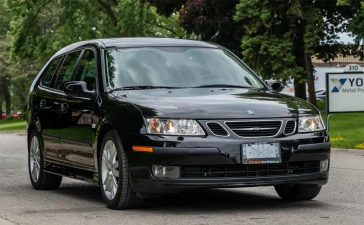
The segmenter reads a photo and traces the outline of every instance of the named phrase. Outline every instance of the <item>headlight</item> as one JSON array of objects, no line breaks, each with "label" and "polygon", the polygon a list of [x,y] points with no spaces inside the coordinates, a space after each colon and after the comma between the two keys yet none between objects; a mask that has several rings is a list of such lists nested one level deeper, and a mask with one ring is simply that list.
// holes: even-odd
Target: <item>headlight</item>
[{"label": "headlight", "polygon": [[319,116],[314,116],[300,117],[299,119],[298,128],[298,132],[313,132],[323,130],[325,129],[325,127],[322,121],[321,116],[317,115]]},{"label": "headlight", "polygon": [[151,134],[155,134],[176,135],[205,135],[205,133],[197,121],[193,120],[179,119],[167,119],[149,118],[151,119],[147,119],[147,132]]}]

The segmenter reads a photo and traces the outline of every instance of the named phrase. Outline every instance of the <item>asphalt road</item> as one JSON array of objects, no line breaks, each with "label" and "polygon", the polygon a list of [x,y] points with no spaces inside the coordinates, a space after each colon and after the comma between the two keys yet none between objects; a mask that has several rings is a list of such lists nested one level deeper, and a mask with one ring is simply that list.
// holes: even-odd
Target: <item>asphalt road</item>
[{"label": "asphalt road", "polygon": [[309,224],[364,224],[364,151],[333,151],[330,178],[329,184],[324,187],[320,195],[313,201],[292,203],[281,201],[271,187],[228,189],[218,189],[203,191],[148,200],[143,208],[135,210],[115,211],[106,208],[103,202],[98,187],[87,183],[66,179],[59,190],[51,191],[37,191],[32,189],[28,177],[26,157],[26,142],[24,136],[8,135],[0,135],[0,224],[35,224],[39,225],[62,224],[68,225],[73,224],[121,224],[125,225],[132,224],[142,225],[147,224],[201,225],[214,224]]}]

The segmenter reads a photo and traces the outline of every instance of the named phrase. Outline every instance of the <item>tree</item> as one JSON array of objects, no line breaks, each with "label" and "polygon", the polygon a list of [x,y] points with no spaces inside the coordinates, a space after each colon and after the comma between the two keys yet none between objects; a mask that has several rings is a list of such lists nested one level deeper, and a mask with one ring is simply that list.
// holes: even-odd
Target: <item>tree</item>
[{"label": "tree", "polygon": [[348,30],[352,32],[355,38],[355,45],[357,49],[356,54],[358,56],[363,60],[364,58],[364,1],[362,0],[339,0],[339,4],[344,6],[351,7],[354,12],[353,15],[352,19],[348,21]]},{"label": "tree", "polygon": [[338,40],[338,33],[342,32],[347,30],[347,21],[353,16],[351,8],[343,5],[338,5],[336,0],[321,1],[307,0],[292,0],[288,1],[278,0],[240,0],[236,10],[235,20],[240,21],[243,29],[242,50],[243,58],[251,65],[262,75],[267,78],[276,77],[280,77],[284,79],[294,78],[295,95],[306,100],[306,83],[308,84],[309,98],[311,103],[316,104],[316,100],[314,91],[313,66],[311,59],[314,56],[321,59],[327,60],[332,59],[339,54],[345,55],[350,53],[354,50],[350,46],[344,47]]},{"label": "tree", "polygon": [[180,14],[179,15],[178,23],[189,33],[198,35],[202,41],[212,41],[222,45],[228,48],[239,55],[241,51],[240,46],[242,35],[241,23],[233,20],[233,16],[235,12],[235,7],[239,0],[146,0],[157,8],[157,12],[168,17],[174,13]]},{"label": "tree", "polygon": [[[7,72],[11,78],[11,91],[13,95],[13,101],[20,110],[26,108],[26,98],[30,82],[49,58],[52,55],[61,48],[67,45],[78,41],[90,39],[110,37],[153,36],[165,36],[179,37],[183,38],[188,37],[183,29],[176,25],[178,17],[178,15],[172,15],[168,17],[158,15],[155,8],[145,2],[132,0],[88,0],[80,1],[58,0],[30,0],[24,1],[0,0],[0,30],[4,35],[0,36],[0,40],[4,43],[11,43],[4,48],[0,48],[0,54],[6,54]],[[3,11],[6,15],[3,20]]]},{"label": "tree", "polygon": [[[10,78],[8,67],[8,55],[6,54],[8,49],[9,45],[6,41],[2,41],[5,37],[9,29],[9,23],[8,12],[2,7],[0,7],[0,115],[3,111],[3,99],[5,100],[6,108],[6,113],[8,116],[11,112],[11,99],[10,90],[9,88],[11,79]],[[0,0],[0,6],[2,6],[4,0]]]}]

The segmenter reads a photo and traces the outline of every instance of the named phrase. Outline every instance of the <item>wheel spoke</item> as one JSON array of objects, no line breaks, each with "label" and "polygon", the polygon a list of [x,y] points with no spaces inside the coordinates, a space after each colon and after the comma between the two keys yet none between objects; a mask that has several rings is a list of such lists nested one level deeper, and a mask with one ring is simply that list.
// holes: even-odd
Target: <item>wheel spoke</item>
[{"label": "wheel spoke", "polygon": [[33,165],[31,173],[34,180],[37,181],[37,172],[36,165],[34,162],[34,165]]},{"label": "wheel spoke", "polygon": [[118,178],[119,178],[119,172],[118,168],[113,168],[112,174],[114,174],[112,175]]},{"label": "wheel spoke", "polygon": [[117,191],[118,185],[116,181],[115,177],[112,177],[112,186],[113,192],[112,196],[114,197],[115,196]]},{"label": "wheel spoke", "polygon": [[103,183],[102,183],[105,196],[110,200],[112,200],[115,196],[117,192],[118,188],[119,170],[119,165],[118,161],[116,145],[115,144],[112,140],[108,140],[105,144],[102,151],[101,170],[101,179]]},{"label": "wheel spoke", "polygon": [[105,168],[109,168],[108,163],[107,155],[105,154],[103,154],[102,160],[103,164],[107,167]]},{"label": "wheel spoke", "polygon": [[110,178],[107,174],[107,176],[104,183],[104,190],[108,192],[112,191],[111,190],[110,187],[111,189],[110,183],[111,185]]},{"label": "wheel spoke", "polygon": [[36,171],[36,180],[40,179],[39,178],[39,175],[40,169],[38,165],[37,164],[35,169]]}]

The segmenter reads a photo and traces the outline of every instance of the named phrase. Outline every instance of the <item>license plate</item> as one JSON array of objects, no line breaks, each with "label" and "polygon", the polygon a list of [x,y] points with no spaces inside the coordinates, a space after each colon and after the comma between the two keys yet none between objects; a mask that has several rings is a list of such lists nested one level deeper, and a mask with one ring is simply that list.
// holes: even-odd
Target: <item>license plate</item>
[{"label": "license plate", "polygon": [[243,164],[264,164],[277,163],[281,163],[281,157],[280,144],[278,143],[249,143],[245,144],[242,144],[243,156]]}]

